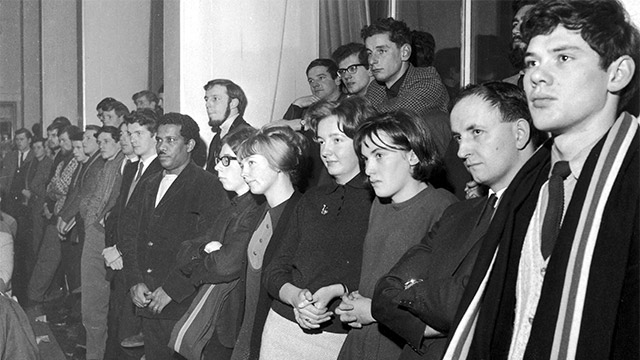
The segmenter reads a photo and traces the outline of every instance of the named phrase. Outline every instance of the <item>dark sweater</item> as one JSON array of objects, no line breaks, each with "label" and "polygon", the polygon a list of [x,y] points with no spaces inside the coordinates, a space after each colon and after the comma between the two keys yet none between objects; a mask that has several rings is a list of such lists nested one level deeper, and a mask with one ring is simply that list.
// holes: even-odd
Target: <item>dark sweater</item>
[{"label": "dark sweater", "polygon": [[[295,322],[293,311],[290,305],[279,301],[279,290],[285,283],[290,283],[300,288],[307,289],[313,293],[322,287],[343,282],[349,289],[357,289],[359,282],[362,257],[362,246],[366,234],[370,209],[374,194],[365,185],[365,177],[360,173],[345,185],[329,184],[310,189],[301,199],[281,240],[282,245],[265,271],[263,279],[266,288],[275,299],[272,304],[272,309],[285,318]],[[348,326],[344,326],[339,320],[334,318],[321,326],[320,330],[337,333],[344,333],[348,331]],[[329,305],[329,310],[333,311],[340,301],[333,300]]]}]

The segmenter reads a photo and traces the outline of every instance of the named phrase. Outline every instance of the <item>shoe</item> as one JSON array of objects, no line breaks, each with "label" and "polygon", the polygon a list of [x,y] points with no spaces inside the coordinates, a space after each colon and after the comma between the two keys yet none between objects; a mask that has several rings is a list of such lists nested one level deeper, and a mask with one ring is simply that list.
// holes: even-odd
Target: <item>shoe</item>
[{"label": "shoe", "polygon": [[144,355],[139,359],[142,360],[146,360],[146,355]]},{"label": "shoe", "polygon": [[121,346],[125,348],[132,348],[144,346],[144,336],[143,332],[138,334],[134,335],[127,338],[121,341]]}]

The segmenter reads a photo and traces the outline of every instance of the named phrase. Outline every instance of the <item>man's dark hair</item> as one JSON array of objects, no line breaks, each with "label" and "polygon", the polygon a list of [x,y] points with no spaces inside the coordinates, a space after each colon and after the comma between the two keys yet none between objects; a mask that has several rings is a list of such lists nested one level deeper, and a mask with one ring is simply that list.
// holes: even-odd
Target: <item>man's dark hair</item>
[{"label": "man's dark hair", "polygon": [[368,26],[363,27],[361,34],[362,39],[366,41],[366,39],[374,35],[388,33],[390,41],[394,43],[399,47],[403,46],[405,44],[411,45],[411,31],[405,22],[388,17],[390,18],[380,18],[374,23]]},{"label": "man's dark hair", "polygon": [[46,139],[40,136],[36,136],[32,138],[31,144],[32,146],[37,143],[42,143],[42,144],[44,147],[46,143]]},{"label": "man's dark hair", "polygon": [[88,131],[95,131],[94,135],[93,135],[97,140],[97,136],[101,128],[101,126],[97,125],[90,124],[85,126],[85,132]]},{"label": "man's dark hair", "polygon": [[137,123],[141,126],[144,126],[147,130],[153,134],[157,132],[159,118],[156,112],[150,109],[140,109],[132,112],[124,118],[126,123],[129,124]]},{"label": "man's dark hair", "polygon": [[640,49],[640,35],[637,28],[628,21],[628,15],[621,4],[616,0],[584,0],[580,1],[558,0],[544,0],[536,4],[533,8],[529,10],[522,25],[521,31],[525,42],[529,43],[534,36],[551,34],[559,25],[569,30],[579,31],[582,38],[600,57],[600,67],[606,71],[610,64],[622,56],[627,55],[631,57],[636,65],[635,71],[629,85],[620,91],[620,101],[617,109],[623,108],[637,91],[639,85]]},{"label": "man's dark hair", "polygon": [[311,61],[310,63],[306,69],[305,74],[309,75],[308,74],[311,69],[319,66],[323,66],[326,67],[327,71],[334,80],[338,77],[337,73],[338,67],[336,63],[331,59],[321,58]]},{"label": "man's dark hair", "polygon": [[95,136],[96,136],[96,139],[100,134],[104,133],[108,133],[110,134],[112,138],[116,143],[119,142],[121,134],[119,129],[113,126],[101,126]]},{"label": "man's dark hair", "polygon": [[25,128],[21,128],[15,131],[15,135],[14,137],[20,134],[25,134],[27,138],[28,139],[32,139],[32,133],[27,129]]},{"label": "man's dark hair", "polygon": [[431,34],[427,32],[414,30],[415,31],[411,31],[412,42],[411,44],[412,50],[409,61],[416,67],[428,67],[433,65],[435,49],[436,45],[435,40]]},{"label": "man's dark hair", "polygon": [[195,143],[199,137],[200,130],[198,125],[189,115],[177,113],[167,113],[162,116],[159,121],[158,127],[164,125],[175,125],[180,126],[180,135],[184,138],[185,144],[190,140],[194,140]]},{"label": "man's dark hair", "polygon": [[71,125],[71,123],[68,118],[67,118],[63,116],[60,116],[55,118],[51,124],[47,127],[47,131],[56,131],[59,136],[60,134],[62,129],[66,127]]},{"label": "man's dark hair", "polygon": [[537,4],[540,0],[513,0],[512,3],[512,7],[513,15],[514,15],[523,7],[529,5],[533,5]]},{"label": "man's dark hair", "polygon": [[[433,175],[438,174],[442,164],[440,155],[430,127],[425,121],[414,113],[406,110],[398,110],[381,114],[368,119],[358,127],[354,139],[354,148],[359,157],[362,157],[361,148],[362,143],[368,138],[377,146],[388,149],[403,151],[413,151],[419,159],[419,163],[412,167],[412,177],[417,180],[426,183],[432,180]],[[387,142],[382,140],[382,135],[386,135],[391,141]]]},{"label": "man's dark hair", "polygon": [[541,145],[547,138],[547,134],[535,128],[532,119],[524,91],[517,86],[509,83],[497,81],[493,81],[480,84],[472,84],[468,85],[462,89],[452,104],[452,108],[463,99],[472,96],[477,96],[488,103],[499,111],[502,118],[502,122],[514,122],[520,119],[526,120],[529,124],[530,130],[530,140],[535,148]]},{"label": "man's dark hair", "polygon": [[230,80],[226,79],[215,79],[210,81],[204,85],[204,91],[208,90],[217,85],[225,87],[228,95],[229,99],[237,99],[239,103],[237,108],[240,116],[243,116],[248,103],[247,97],[241,87],[236,84]]},{"label": "man's dark hair", "polygon": [[115,110],[116,115],[119,117],[129,114],[129,109],[122,103],[118,101],[113,101],[109,102],[106,102],[100,109],[106,112],[107,111]]},{"label": "man's dark hair", "polygon": [[366,47],[360,43],[356,43],[352,42],[339,47],[333,52],[331,56],[335,63],[338,64],[345,59],[350,56],[356,54],[358,58],[359,63],[364,65],[367,70],[369,68],[368,59],[368,55]]},{"label": "man's dark hair", "polygon": [[149,90],[142,90],[142,91],[135,93],[132,97],[133,102],[135,103],[139,98],[144,97],[150,102],[155,102],[157,107],[157,105],[159,100],[157,95],[151,91]]},{"label": "man's dark hair", "polygon": [[58,137],[65,133],[67,133],[71,141],[82,141],[83,139],[83,131],[78,127],[74,125],[70,125],[65,127],[58,133]]},{"label": "man's dark hair", "polygon": [[99,102],[96,107],[96,110],[104,110],[108,103],[118,101],[113,98],[109,97],[106,97]]}]

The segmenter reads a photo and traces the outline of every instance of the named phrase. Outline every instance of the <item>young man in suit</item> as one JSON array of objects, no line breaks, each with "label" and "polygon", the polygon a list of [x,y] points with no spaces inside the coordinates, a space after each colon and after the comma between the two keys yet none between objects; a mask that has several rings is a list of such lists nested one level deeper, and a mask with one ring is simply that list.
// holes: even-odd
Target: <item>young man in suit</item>
[{"label": "young man in suit", "polygon": [[206,170],[212,174],[217,175],[215,168],[215,160],[220,152],[221,144],[221,139],[229,132],[240,126],[250,126],[243,118],[247,103],[247,98],[242,88],[230,80],[224,79],[215,79],[210,81],[204,86],[205,94],[205,103],[209,121],[212,131],[216,133],[210,143],[206,166]]},{"label": "young man in suit", "polygon": [[122,270],[123,264],[121,252],[122,229],[125,222],[125,209],[134,202],[134,192],[138,189],[140,184],[154,174],[162,170],[156,151],[156,135],[159,119],[156,112],[149,109],[141,109],[133,112],[125,118],[127,135],[130,139],[130,146],[138,161],[127,165],[124,171],[119,195],[115,205],[106,220],[106,240],[103,255],[108,268],[107,277],[111,282],[111,292],[109,306],[107,347],[104,359],[127,359],[130,354],[121,350],[120,345],[127,348],[143,346],[144,342],[140,318],[135,315],[134,306],[129,300],[124,275]]},{"label": "young man in suit", "polygon": [[145,354],[148,359],[172,359],[174,351],[167,347],[173,326],[187,310],[195,294],[186,298],[178,297],[180,287],[193,286],[179,279],[173,279],[169,276],[176,263],[176,255],[183,240],[203,235],[219,213],[229,202],[226,192],[212,174],[201,169],[190,160],[199,132],[198,124],[186,114],[168,113],[161,117],[156,136],[158,156],[163,171],[154,174],[142,183],[130,200],[132,205],[126,209],[122,237],[123,271],[132,301],[138,307],[137,314],[142,317]]},{"label": "young man in suit", "polygon": [[525,57],[524,86],[535,127],[552,135],[523,168],[504,195],[504,206],[500,206],[488,231],[456,316],[455,328],[444,359],[480,358],[504,359],[629,359],[638,357],[639,339],[639,287],[638,258],[640,210],[638,120],[622,110],[629,100],[637,96],[640,53],[640,33],[618,1],[604,0],[543,0],[530,9],[522,26],[523,39],[528,45]]},{"label": "young man in suit", "polygon": [[490,196],[479,197],[451,205],[421,243],[408,251],[387,275],[379,281],[373,299],[372,309],[374,317],[408,342],[403,351],[401,359],[423,358],[438,359],[443,355],[447,334],[485,233],[498,200],[521,167],[529,158],[542,141],[543,135],[533,127],[524,92],[514,85],[500,82],[493,82],[480,85],[472,85],[462,90],[454,105],[451,115],[451,124],[454,138],[459,144],[458,156],[462,159],[475,181],[490,188]]}]

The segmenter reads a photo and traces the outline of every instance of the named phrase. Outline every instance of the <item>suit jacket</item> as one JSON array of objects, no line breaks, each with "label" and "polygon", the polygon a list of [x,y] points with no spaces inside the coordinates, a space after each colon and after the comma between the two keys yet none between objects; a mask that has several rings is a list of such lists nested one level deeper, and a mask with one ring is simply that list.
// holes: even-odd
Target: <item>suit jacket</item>
[{"label": "suit jacket", "polygon": [[22,206],[24,198],[22,194],[22,190],[28,188],[27,170],[34,158],[33,151],[29,151],[25,159],[19,168],[18,165],[18,158],[21,154],[18,150],[14,150],[5,157],[2,163],[2,172],[5,176],[4,180],[8,186],[6,189],[8,195],[5,199],[8,212],[14,216],[19,216],[19,208],[25,208]]},{"label": "suit jacket", "polygon": [[[200,168],[191,161],[177,177],[156,207],[155,202],[159,186],[164,172],[153,173],[147,180],[137,185],[141,187],[135,191],[125,212],[122,236],[120,243],[124,261],[123,270],[128,288],[140,283],[146,284],[151,291],[161,286],[172,299],[178,299],[184,287],[192,287],[191,283],[167,281],[170,271],[176,266],[176,256],[183,241],[204,235],[220,213],[229,203],[225,190],[213,176]],[[160,314],[156,315],[145,309],[136,309],[141,316],[168,319],[180,319],[191,303],[195,294],[179,302],[171,301]]]},{"label": "suit jacket", "polygon": [[40,161],[34,158],[30,163],[27,176],[29,183],[28,188],[31,192],[31,197],[29,202],[29,206],[35,209],[39,209],[41,212],[46,196],[46,188],[50,171],[53,163],[52,159],[46,156]]},{"label": "suit jacket", "polygon": [[99,174],[103,167],[105,162],[98,151],[83,164],[76,182],[75,186],[70,187],[67,197],[59,215],[67,223],[80,212],[80,203],[82,199],[88,197],[94,193],[98,182]]},{"label": "suit jacket", "polygon": [[[216,164],[215,160],[218,156],[220,152],[221,147],[221,143],[220,130],[218,130],[211,142],[209,148],[207,160],[207,165],[206,170],[212,174],[217,175],[217,171],[214,169]],[[246,122],[240,114],[233,122],[229,129],[229,133],[241,126],[246,126],[251,127],[251,125]]]},{"label": "suit jacket", "polygon": [[163,170],[163,169],[156,157],[148,166],[147,170],[145,170],[132,193],[128,203],[127,198],[138,168],[138,162],[128,164],[125,168],[122,178],[122,181],[118,198],[105,222],[106,234],[105,247],[117,245],[121,239],[122,229],[124,222],[123,216],[127,207],[131,206],[132,200],[136,192],[141,186],[141,184],[155,174]]},{"label": "suit jacket", "polygon": [[[402,359],[417,357],[417,351],[429,359],[440,359],[445,349],[446,338],[422,339],[426,324],[443,333],[448,332],[472,269],[483,237],[490,222],[478,223],[487,200],[486,196],[453,204],[447,208],[438,222],[420,244],[409,249],[392,269],[378,281],[372,302],[372,315],[380,322],[404,338],[408,344],[403,351]],[[423,281],[405,290],[403,285],[410,279],[422,279]]]},{"label": "suit jacket", "polygon": [[434,67],[421,68],[417,68],[409,64],[404,81],[399,89],[398,96],[394,98],[388,99],[386,93],[386,88],[385,84],[372,81],[369,86],[365,96],[379,112],[386,112],[401,109],[408,109],[422,116],[430,111],[437,110],[448,113],[449,98],[448,93]]}]

